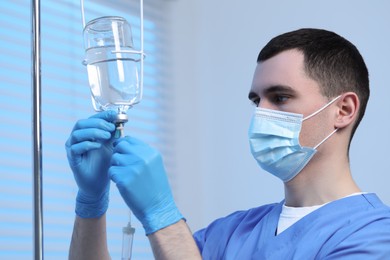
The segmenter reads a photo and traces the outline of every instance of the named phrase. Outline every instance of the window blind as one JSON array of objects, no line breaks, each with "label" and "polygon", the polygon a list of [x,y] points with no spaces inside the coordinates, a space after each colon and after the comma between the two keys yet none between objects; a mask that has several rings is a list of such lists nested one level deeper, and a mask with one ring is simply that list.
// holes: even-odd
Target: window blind
[{"label": "window blind", "polygon": [[[79,0],[42,0],[41,5],[41,26],[42,136],[44,251],[44,259],[67,259],[74,219],[74,207],[77,188],[67,162],[64,144],[75,122],[79,119],[88,117],[94,113],[91,102],[86,69],[81,63],[84,57],[81,16]],[[1,143],[0,198],[0,259],[24,259],[33,257],[32,192],[32,152],[31,41],[31,0],[16,0],[2,2],[0,21],[1,31],[0,65],[1,89],[0,101]],[[140,103],[128,111],[129,121],[126,125],[125,132],[147,142],[161,150],[164,156],[170,179],[174,184],[174,168],[171,162],[174,149],[169,142],[171,133],[169,112],[170,106],[169,61],[166,57],[169,43],[165,33],[169,28],[164,12],[170,6],[164,1],[145,1],[144,46],[147,57],[145,61],[144,82],[144,97]],[[86,21],[102,16],[111,15],[123,16],[132,25],[134,45],[139,48],[139,34],[138,1],[85,1]],[[112,259],[120,259],[122,243],[122,227],[127,224],[128,210],[114,184],[112,184],[107,219],[109,249]],[[133,249],[133,259],[153,259],[149,243],[139,222],[133,217],[133,224],[136,228]]]}]

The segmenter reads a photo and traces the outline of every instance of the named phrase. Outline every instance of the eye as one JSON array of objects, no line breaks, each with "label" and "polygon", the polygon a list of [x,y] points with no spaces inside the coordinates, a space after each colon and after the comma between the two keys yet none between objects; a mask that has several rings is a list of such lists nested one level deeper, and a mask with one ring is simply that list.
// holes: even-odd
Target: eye
[{"label": "eye", "polygon": [[290,97],[291,96],[285,95],[275,94],[271,99],[274,104],[283,104],[287,102]]}]

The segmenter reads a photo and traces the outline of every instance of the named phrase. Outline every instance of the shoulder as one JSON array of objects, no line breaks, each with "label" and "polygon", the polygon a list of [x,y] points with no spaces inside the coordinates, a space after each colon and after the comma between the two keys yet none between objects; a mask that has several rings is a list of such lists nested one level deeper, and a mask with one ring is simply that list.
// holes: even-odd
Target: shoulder
[{"label": "shoulder", "polygon": [[331,258],[340,259],[355,259],[358,257],[365,257],[365,259],[390,259],[390,217],[386,218],[380,219],[370,222],[367,222],[365,226],[355,232],[352,233],[342,241],[334,247],[331,251],[327,256]]},{"label": "shoulder", "polygon": [[210,225],[203,229],[195,233],[196,234],[200,232],[210,232],[221,227],[225,228],[229,227],[233,228],[241,224],[248,223],[246,222],[251,221],[257,222],[260,220],[278,204],[274,203],[275,204],[269,204],[254,208],[246,210],[237,211],[224,217],[214,220]]},{"label": "shoulder", "polygon": [[369,259],[390,259],[390,208],[381,202],[375,194],[362,195],[361,210],[351,213],[348,219],[349,221],[332,236],[331,240],[339,242],[333,244],[328,252],[327,257],[338,259],[340,258],[355,259],[358,257],[363,257]]},{"label": "shoulder", "polygon": [[194,238],[200,249],[202,252],[203,245],[207,242],[212,242],[217,241],[223,243],[224,240],[229,240],[230,236],[239,228],[244,230],[246,226],[250,230],[268,213],[279,204],[275,203],[273,204],[269,204],[247,210],[237,211],[225,217],[216,220],[212,222],[209,226],[194,233]]}]

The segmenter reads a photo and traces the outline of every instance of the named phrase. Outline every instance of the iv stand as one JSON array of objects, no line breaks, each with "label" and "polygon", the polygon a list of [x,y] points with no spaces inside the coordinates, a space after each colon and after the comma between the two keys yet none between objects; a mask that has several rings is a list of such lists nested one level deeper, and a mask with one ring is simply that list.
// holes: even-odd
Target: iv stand
[{"label": "iv stand", "polygon": [[33,118],[33,166],[34,174],[33,172],[34,211],[33,215],[34,221],[34,260],[43,260],[43,239],[42,194],[42,160],[41,137],[41,62],[40,53],[41,49],[40,42],[40,0],[32,0],[31,3],[32,10],[31,14],[32,24],[32,70]]}]

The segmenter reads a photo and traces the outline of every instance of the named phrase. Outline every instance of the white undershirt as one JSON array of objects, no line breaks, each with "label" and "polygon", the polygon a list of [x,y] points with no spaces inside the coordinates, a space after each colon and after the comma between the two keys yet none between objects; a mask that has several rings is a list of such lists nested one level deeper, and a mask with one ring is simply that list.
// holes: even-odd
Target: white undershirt
[{"label": "white undershirt", "polygon": [[[327,204],[326,202],[325,204],[306,207],[289,207],[285,205],[282,206],[282,210],[279,218],[277,230],[277,235],[278,235],[298,221],[305,216],[316,210],[321,207]],[[348,197],[363,194],[367,192],[357,192],[359,193],[354,193],[347,196],[345,197]]]}]

